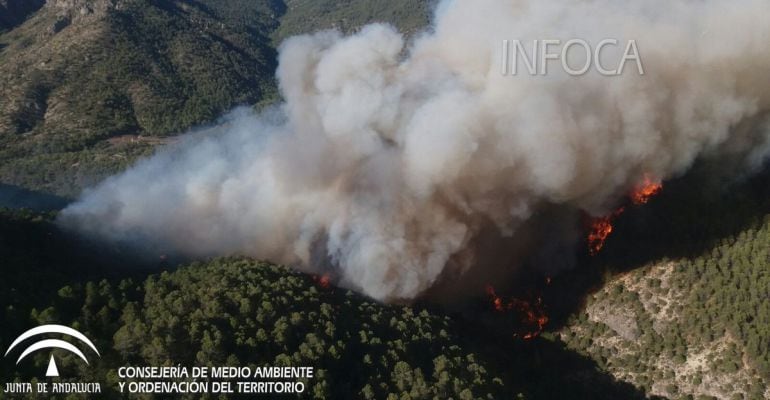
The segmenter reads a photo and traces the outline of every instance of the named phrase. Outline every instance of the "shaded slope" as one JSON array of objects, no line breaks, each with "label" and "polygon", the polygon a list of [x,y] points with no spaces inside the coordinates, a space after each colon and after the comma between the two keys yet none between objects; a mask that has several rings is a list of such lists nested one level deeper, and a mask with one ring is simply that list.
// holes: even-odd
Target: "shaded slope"
[{"label": "shaded slope", "polygon": [[32,13],[37,10],[45,4],[45,0],[0,0],[0,32],[8,30],[20,24]]},{"label": "shaded slope", "polygon": [[[93,248],[55,230],[44,216],[22,212],[0,212],[0,256],[14,273],[12,279],[3,280],[0,346],[7,347],[16,335],[34,325],[54,322],[75,327],[94,340],[102,355],[87,366],[69,354],[56,354],[61,373],[73,381],[101,381],[107,397],[117,397],[114,370],[120,365],[223,365],[242,366],[285,365],[312,366],[318,370],[303,398],[366,399],[502,399],[641,399],[643,394],[597,370],[593,362],[550,341],[515,342],[504,329],[422,306],[385,306],[343,289],[327,287],[311,276],[294,273],[282,267],[240,258],[222,258],[183,266],[171,271],[148,276],[135,269],[112,268],[100,271],[100,266],[121,262],[127,267],[136,260],[113,250]],[[36,376],[47,366],[47,354],[37,354],[17,367],[11,358],[0,360],[0,373],[10,381]]]}]

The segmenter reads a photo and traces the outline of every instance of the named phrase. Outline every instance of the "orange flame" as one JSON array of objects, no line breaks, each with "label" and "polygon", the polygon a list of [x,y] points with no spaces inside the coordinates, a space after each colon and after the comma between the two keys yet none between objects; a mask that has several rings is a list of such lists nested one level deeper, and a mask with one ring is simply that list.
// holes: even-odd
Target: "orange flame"
[{"label": "orange flame", "polygon": [[587,238],[590,255],[595,255],[599,253],[603,247],[606,240],[613,230],[612,222],[613,216],[607,216],[594,219],[593,223],[591,224],[591,228]]},{"label": "orange flame", "polygon": [[[613,221],[625,211],[625,207],[620,207],[609,215],[593,219],[588,233],[587,240],[590,255],[595,256],[600,252],[604,245],[606,240],[613,231]],[[635,188],[628,196],[632,204],[637,205],[647,204],[651,198],[658,194],[663,188],[662,184],[658,181],[652,179],[645,173],[642,183]]]},{"label": "orange flame", "polygon": [[652,179],[647,175],[645,174],[643,182],[632,192],[629,196],[633,204],[638,205],[642,205],[647,203],[650,199],[656,195],[661,191],[663,187],[661,183]]},{"label": "orange flame", "polygon": [[592,220],[591,225],[587,239],[590,255],[594,256],[600,252],[604,245],[606,240],[614,229],[612,224],[615,218],[619,216],[625,211],[625,207],[620,207],[609,215],[601,217],[595,218]]},{"label": "orange flame", "polygon": [[[538,297],[534,302],[530,302],[512,297],[507,302],[501,297],[497,295],[494,289],[491,285],[487,285],[486,290],[495,311],[499,312],[514,311],[521,315],[523,319],[524,331],[520,336],[525,340],[533,339],[541,334],[549,320],[543,309],[542,298]],[[514,333],[514,337],[518,337],[520,333]]]}]

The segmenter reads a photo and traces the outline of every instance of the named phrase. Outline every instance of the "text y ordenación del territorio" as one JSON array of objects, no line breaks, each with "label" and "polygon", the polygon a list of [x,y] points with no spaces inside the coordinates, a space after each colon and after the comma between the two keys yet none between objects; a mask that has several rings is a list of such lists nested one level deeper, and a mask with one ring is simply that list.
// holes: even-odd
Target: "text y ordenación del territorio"
[{"label": "text y ordenaci\u00f3n del territorio", "polygon": [[313,367],[289,367],[267,366],[253,368],[249,367],[221,367],[197,366],[193,367],[177,366],[149,367],[136,367],[126,366],[118,369],[119,389],[121,393],[152,394],[219,393],[264,394],[275,394],[302,393],[306,390],[308,382],[314,375]]}]

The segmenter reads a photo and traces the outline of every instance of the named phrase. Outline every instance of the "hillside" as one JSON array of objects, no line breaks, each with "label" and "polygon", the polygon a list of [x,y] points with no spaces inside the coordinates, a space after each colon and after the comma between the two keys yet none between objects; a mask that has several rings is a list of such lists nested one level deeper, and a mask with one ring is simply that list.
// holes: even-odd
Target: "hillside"
[{"label": "hillside", "polygon": [[[214,363],[229,365],[310,364],[325,371],[311,386],[314,398],[461,399],[628,399],[641,398],[758,400],[770,398],[770,194],[768,173],[730,185],[704,178],[703,170],[666,184],[662,193],[645,206],[632,209],[619,218],[602,252],[594,257],[578,248],[576,269],[553,276],[549,287],[524,288],[543,292],[544,309],[551,318],[542,336],[528,342],[512,336],[512,328],[522,324],[515,316],[498,314],[483,293],[463,313],[433,305],[387,306],[348,291],[323,286],[316,277],[295,273],[282,266],[241,258],[222,258],[172,265],[159,255],[147,260],[125,249],[97,246],[61,232],[52,222],[57,208],[103,178],[122,170],[192,127],[209,124],[235,105],[261,106],[278,100],[274,78],[277,45],[288,36],[330,28],[350,32],[367,22],[388,21],[410,35],[427,25],[431,1],[317,0],[0,0],[0,207],[28,207],[51,212],[0,209],[0,256],[6,273],[0,283],[0,348],[6,348],[13,336],[31,326],[52,321],[74,326],[98,340],[106,355],[90,370],[63,356],[62,370],[112,383],[116,378],[107,372],[128,362],[141,364]],[[19,370],[5,360],[0,366],[1,376],[37,376],[48,360],[39,356]]]},{"label": "hillside", "polygon": [[[274,102],[277,97],[273,75],[276,65],[276,45],[288,35],[336,27],[348,30],[370,21],[392,21],[410,33],[427,23],[427,8],[424,3],[336,2],[225,1],[71,0],[50,0],[35,13],[33,3],[11,1],[0,4],[0,15],[17,16],[3,26],[16,28],[0,35],[0,182],[73,198],[84,188],[125,167],[139,156],[149,154],[155,145],[165,143],[163,138],[186,131],[190,127],[212,121],[235,105]],[[15,12],[2,13],[2,6]]]},{"label": "hillside", "polygon": [[[222,365],[245,366],[276,365],[313,366],[319,370],[318,377],[309,383],[307,398],[363,399],[617,399],[639,399],[643,396],[628,385],[616,382],[596,369],[592,361],[570,352],[559,343],[540,339],[525,343],[513,340],[505,327],[511,322],[497,319],[487,303],[471,318],[424,306],[391,306],[379,304],[354,293],[325,285],[315,277],[299,274],[268,263],[238,258],[224,258],[192,263],[158,273],[163,263],[137,264],[137,260],[120,263],[116,259],[132,260],[116,249],[95,251],[89,244],[67,237],[50,224],[50,215],[0,209],[0,256],[18,272],[0,283],[0,299],[3,305],[0,347],[7,347],[18,331],[32,325],[56,322],[72,326],[93,338],[102,355],[91,367],[64,353],[57,354],[60,370],[67,375],[106,383],[108,397],[114,397],[116,376],[111,371],[122,365]],[[7,377],[34,377],[49,361],[44,354],[39,354],[19,368],[6,358],[0,364],[0,374]],[[153,274],[141,268],[151,265]]]},{"label": "hillside", "polygon": [[289,36],[331,28],[338,29],[344,32],[349,32],[362,25],[374,22],[388,22],[394,24],[402,32],[406,34],[416,33],[426,25],[430,17],[431,6],[435,0],[397,0],[384,2],[375,0],[286,0],[286,12],[281,19],[280,25],[272,35],[277,43]]},{"label": "hillside", "polygon": [[704,180],[692,179],[673,182],[658,198],[618,223],[616,231],[607,243],[606,253],[591,262],[594,268],[606,271],[606,278],[596,291],[587,296],[585,307],[577,312],[557,334],[571,348],[590,356],[619,379],[633,383],[647,393],[673,398],[724,399],[764,399],[769,397],[770,371],[770,309],[767,302],[770,297],[770,273],[768,269],[770,234],[770,208],[766,173],[750,180],[721,187],[698,184]]},{"label": "hillside", "polygon": [[[213,119],[237,103],[250,104],[269,97],[274,90],[272,75],[275,65],[275,54],[264,38],[275,23],[269,16],[260,26],[226,24],[212,11],[198,3],[130,0],[54,1],[49,2],[20,26],[1,36],[0,73],[0,181],[68,196],[75,196],[80,189],[125,166],[139,155],[146,154],[157,141],[148,137],[163,137]],[[253,12],[271,14],[276,11],[259,9]]]}]

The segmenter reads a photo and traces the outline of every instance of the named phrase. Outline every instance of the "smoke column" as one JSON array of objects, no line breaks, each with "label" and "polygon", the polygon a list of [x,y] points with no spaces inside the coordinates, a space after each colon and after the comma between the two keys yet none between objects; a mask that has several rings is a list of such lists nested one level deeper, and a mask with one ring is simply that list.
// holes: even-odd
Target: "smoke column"
[{"label": "smoke column", "polygon": [[[647,175],[661,180],[684,173],[697,159],[740,161],[743,171],[762,162],[770,146],[767,112],[770,108],[770,2],[763,0],[714,1],[710,0],[562,0],[544,1],[458,0],[439,3],[430,30],[408,41],[389,25],[373,24],[348,37],[330,31],[288,39],[281,47],[277,74],[285,103],[259,115],[242,109],[225,116],[216,133],[193,134],[90,190],[59,216],[63,226],[107,240],[135,240],[194,256],[243,254],[286,264],[312,273],[332,272],[340,284],[383,301],[409,301],[444,281],[462,282],[477,274],[502,273],[515,268],[522,254],[534,246],[544,209],[573,209],[602,215]],[[607,77],[591,71],[580,77],[568,76],[554,62],[545,76],[501,75],[502,40],[515,39],[530,47],[531,40],[580,38],[594,44],[606,38],[636,41],[645,69],[643,77],[627,65],[623,76]],[[575,219],[555,212],[545,222],[574,230]],[[623,47],[603,52],[605,66],[615,67]]]}]

